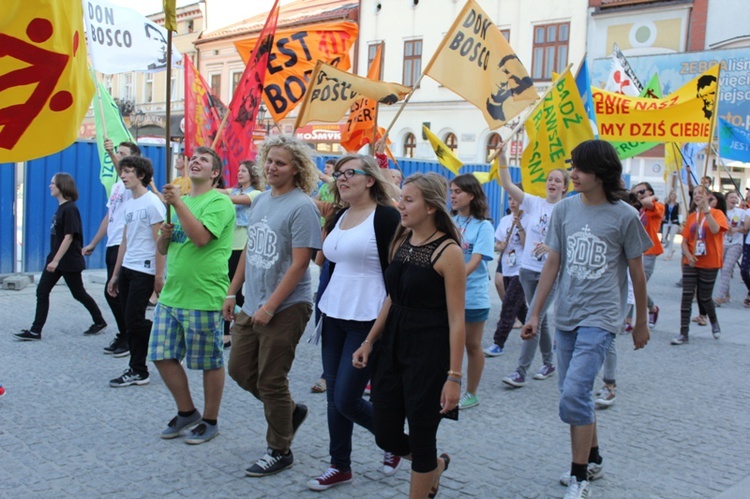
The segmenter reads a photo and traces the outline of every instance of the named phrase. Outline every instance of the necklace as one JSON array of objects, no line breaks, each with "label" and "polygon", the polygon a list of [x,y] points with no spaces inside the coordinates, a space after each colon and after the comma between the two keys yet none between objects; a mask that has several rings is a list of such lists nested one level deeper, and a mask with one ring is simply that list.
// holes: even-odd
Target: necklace
[{"label": "necklace", "polygon": [[[409,251],[410,255],[413,251],[413,248],[421,246],[428,242],[438,231],[438,229],[436,229],[433,233],[421,242],[417,244],[414,243],[410,241],[410,246]],[[413,236],[413,231],[412,234]]]},{"label": "necklace", "polygon": [[470,214],[466,219],[465,223],[461,227],[461,220],[462,216],[458,214],[454,217],[454,222],[459,229],[462,235],[465,234],[467,228],[472,218]]}]

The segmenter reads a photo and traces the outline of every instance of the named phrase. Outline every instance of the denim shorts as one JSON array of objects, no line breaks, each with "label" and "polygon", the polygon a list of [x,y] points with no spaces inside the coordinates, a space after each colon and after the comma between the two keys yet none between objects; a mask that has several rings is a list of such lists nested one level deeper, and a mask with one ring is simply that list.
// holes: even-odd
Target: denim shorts
[{"label": "denim shorts", "polygon": [[472,323],[483,322],[487,320],[489,316],[489,308],[483,309],[465,309],[465,323]]},{"label": "denim shorts", "polygon": [[593,387],[596,377],[603,364],[608,348],[616,335],[599,327],[579,327],[572,331],[556,330],[556,344],[558,363],[558,382],[561,395],[559,406],[559,414],[562,421],[573,426],[584,426],[595,422],[594,404],[592,395]]},{"label": "denim shorts", "polygon": [[202,370],[211,370],[223,367],[223,323],[220,311],[204,311],[184,309],[165,306],[159,302],[156,308],[150,337],[148,353],[148,360],[155,361],[174,359],[181,360],[186,357],[186,366],[191,369]]}]

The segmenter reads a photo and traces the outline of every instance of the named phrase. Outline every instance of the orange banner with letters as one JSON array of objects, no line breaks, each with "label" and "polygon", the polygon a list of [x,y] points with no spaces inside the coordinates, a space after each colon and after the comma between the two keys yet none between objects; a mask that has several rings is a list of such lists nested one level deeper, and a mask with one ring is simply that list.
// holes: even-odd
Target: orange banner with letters
[{"label": "orange banner with letters", "polygon": [[609,141],[682,142],[708,142],[711,131],[711,117],[717,112],[718,98],[718,80],[719,66],[715,65],[711,68],[664,98],[658,99],[631,97],[606,91],[592,87],[592,99],[601,139]]},{"label": "orange banner with letters", "polygon": [[[317,24],[308,26],[282,29],[276,31],[274,45],[268,61],[263,100],[275,122],[279,122],[283,118],[302,101],[311,75],[318,60],[345,71],[351,68],[349,53],[358,35],[358,25],[352,22],[343,21]],[[255,37],[235,42],[235,46],[246,65],[250,55],[259,38]]]},{"label": "orange banner with letters", "polygon": [[[348,152],[356,152],[366,144],[370,143],[373,139],[376,125],[377,102],[373,99],[363,98],[353,104],[342,133],[341,145]],[[382,44],[379,44],[374,58],[368,72],[367,78],[376,81],[380,79],[382,58]]]},{"label": "orange banner with letters", "polygon": [[78,136],[79,128],[92,101],[95,87],[87,68],[87,57],[83,25],[82,2],[62,2],[54,0],[7,0],[3,2],[3,15],[0,19],[0,91],[2,98],[0,105],[0,163],[30,160],[52,154],[69,146]]}]

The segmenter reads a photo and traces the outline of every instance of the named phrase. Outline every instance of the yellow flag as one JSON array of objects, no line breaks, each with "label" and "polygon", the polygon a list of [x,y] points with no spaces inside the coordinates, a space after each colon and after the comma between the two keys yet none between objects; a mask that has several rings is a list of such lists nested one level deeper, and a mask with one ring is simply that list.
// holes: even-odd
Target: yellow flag
[{"label": "yellow flag", "polygon": [[0,163],[30,160],[58,152],[72,143],[78,136],[80,126],[92,100],[95,86],[88,72],[82,8],[81,2],[63,2],[56,0],[6,0],[3,4],[3,15],[0,19],[0,140]]},{"label": "yellow flag", "polygon": [[325,63],[318,61],[310,81],[303,104],[295,121],[295,130],[311,121],[330,122],[338,122],[349,109],[354,102],[366,97],[385,104],[392,104],[405,98],[411,89],[403,85],[367,79],[338,69]]},{"label": "yellow flag", "polygon": [[497,156],[493,161],[489,172],[473,172],[473,174],[478,180],[482,184],[484,184],[499,178],[499,159]]},{"label": "yellow flag", "polygon": [[583,141],[593,139],[594,137],[584,106],[569,68],[561,77],[555,79],[552,90],[546,95],[543,101],[531,114],[524,124],[529,138],[529,144],[522,154],[522,181],[525,192],[542,197],[546,196],[546,177],[552,169],[567,168],[565,160],[569,158],[573,148]]},{"label": "yellow flag", "polygon": [[436,155],[439,162],[446,168],[456,175],[459,175],[459,171],[463,164],[453,153],[430,129],[423,125],[423,132],[427,137]]},{"label": "yellow flag", "polygon": [[176,0],[163,0],[163,9],[165,16],[164,26],[168,30],[175,32],[177,31],[176,12]]},{"label": "yellow flag", "polygon": [[606,91],[592,87],[592,97],[601,139],[609,141],[685,142],[708,142],[711,131],[711,116],[717,111],[718,95],[718,79],[719,65],[717,64],[669,95],[661,99],[631,97]]},{"label": "yellow flag", "polygon": [[682,157],[680,152],[682,144],[676,143],[664,143],[664,169],[663,178],[666,183],[671,172],[679,172],[683,164]]},{"label": "yellow flag", "polygon": [[481,110],[490,129],[498,128],[519,114],[531,103],[539,98],[533,83],[527,71],[496,25],[475,0],[468,0],[425,69],[424,73],[456,93]]}]

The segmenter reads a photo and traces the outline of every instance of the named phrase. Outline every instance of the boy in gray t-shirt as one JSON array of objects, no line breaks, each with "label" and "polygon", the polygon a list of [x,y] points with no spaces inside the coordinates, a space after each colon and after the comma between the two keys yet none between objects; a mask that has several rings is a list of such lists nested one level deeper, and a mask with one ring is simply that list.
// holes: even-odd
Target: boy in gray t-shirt
[{"label": "boy in gray t-shirt", "polygon": [[[260,477],[275,474],[293,466],[291,444],[297,430],[307,416],[307,406],[294,402],[289,391],[288,377],[295,355],[295,349],[312,312],[311,281],[308,266],[314,250],[321,249],[320,215],[309,195],[317,182],[317,170],[306,144],[287,136],[276,136],[265,141],[259,152],[258,161],[270,190],[256,197],[249,215],[248,240],[231,283],[223,309],[225,320],[235,320],[232,330],[232,346],[228,368],[229,375],[242,387],[263,403],[267,425],[267,453],[245,471],[247,476]],[[247,287],[242,311],[234,317],[235,295],[245,282]]]},{"label": "boy in gray t-shirt", "polygon": [[621,186],[622,167],[615,150],[608,142],[592,140],[579,144],[571,153],[571,179],[578,196],[565,199],[555,206],[551,226],[545,241],[550,250],[542,272],[532,315],[520,334],[526,340],[536,334],[541,309],[556,278],[558,291],[555,308],[556,340],[561,398],[559,408],[560,418],[570,426],[573,454],[570,472],[561,477],[561,482],[569,486],[565,498],[589,497],[590,481],[601,476],[603,471],[598,444],[592,392],[595,379],[611,342],[624,320],[624,301],[627,296],[627,268],[630,272],[635,297],[637,321],[632,334],[636,350],[642,348],[649,340],[646,307],[646,281],[641,254],[652,244],[634,209],[622,200],[628,194]]}]

